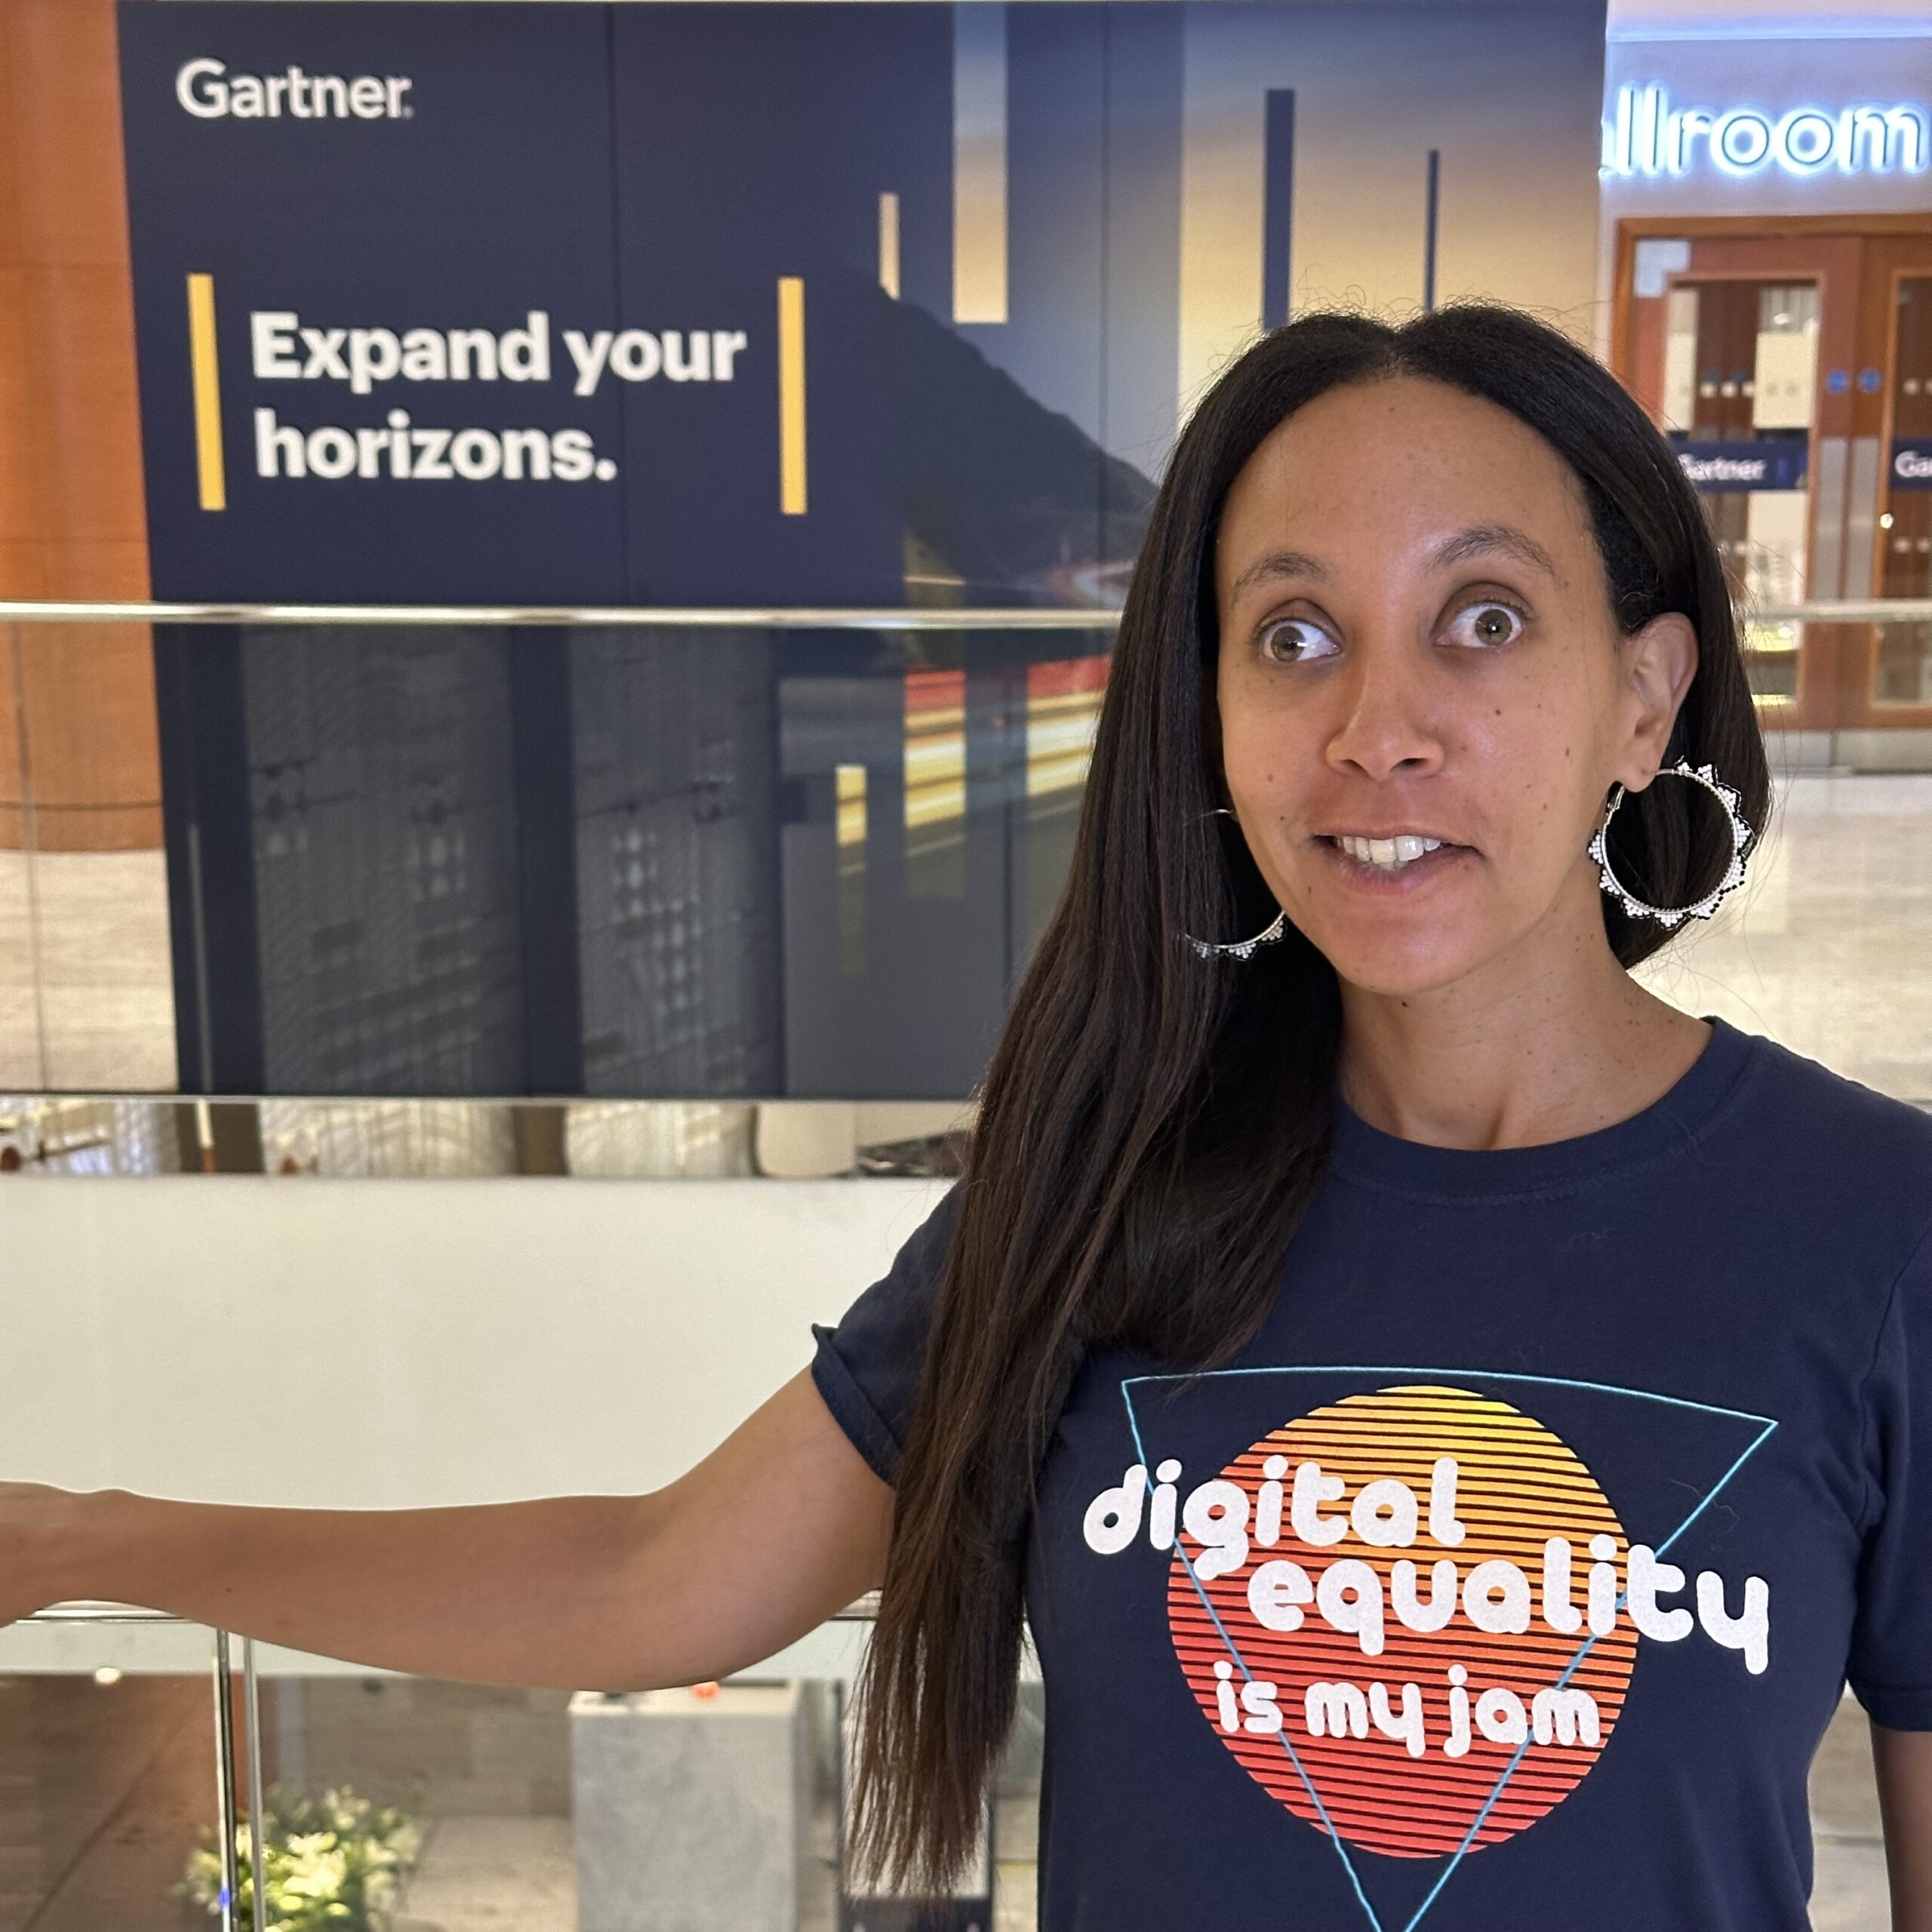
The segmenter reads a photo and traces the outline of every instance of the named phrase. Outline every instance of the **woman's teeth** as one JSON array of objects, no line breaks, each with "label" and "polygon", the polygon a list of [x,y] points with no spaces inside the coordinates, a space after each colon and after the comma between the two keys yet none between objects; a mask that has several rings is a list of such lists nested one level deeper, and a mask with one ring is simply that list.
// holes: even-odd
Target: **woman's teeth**
[{"label": "woman's teeth", "polygon": [[1347,855],[1362,863],[1390,870],[1406,865],[1440,848],[1443,841],[1414,835],[1400,835],[1388,838],[1372,838],[1338,834],[1335,841]]}]

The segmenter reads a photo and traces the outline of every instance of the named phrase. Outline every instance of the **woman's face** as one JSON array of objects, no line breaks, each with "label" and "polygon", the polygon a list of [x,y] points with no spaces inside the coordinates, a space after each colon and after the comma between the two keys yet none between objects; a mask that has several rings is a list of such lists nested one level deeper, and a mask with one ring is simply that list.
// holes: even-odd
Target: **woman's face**
[{"label": "woman's face", "polygon": [[1682,617],[1662,617],[1632,639],[1619,635],[1580,485],[1553,449],[1508,411],[1438,383],[1406,377],[1332,389],[1277,427],[1240,473],[1226,503],[1215,560],[1220,639],[1217,675],[1220,750],[1229,798],[1263,875],[1291,918],[1353,987],[1401,996],[1447,986],[1530,942],[1604,945],[1595,876],[1585,851],[1613,782],[1639,789],[1654,776],[1696,662],[1695,634]]}]

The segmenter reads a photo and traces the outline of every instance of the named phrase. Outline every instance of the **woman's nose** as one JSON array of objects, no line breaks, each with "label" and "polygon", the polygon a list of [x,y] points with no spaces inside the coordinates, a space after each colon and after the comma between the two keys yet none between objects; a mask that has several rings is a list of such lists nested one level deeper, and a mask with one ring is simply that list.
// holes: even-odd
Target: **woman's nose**
[{"label": "woman's nose", "polygon": [[1426,676],[1401,646],[1371,644],[1358,650],[1350,675],[1340,685],[1341,713],[1327,746],[1327,762],[1337,769],[1349,768],[1377,782],[1398,774],[1424,775],[1439,768],[1443,754],[1441,740],[1432,721],[1433,708]]}]

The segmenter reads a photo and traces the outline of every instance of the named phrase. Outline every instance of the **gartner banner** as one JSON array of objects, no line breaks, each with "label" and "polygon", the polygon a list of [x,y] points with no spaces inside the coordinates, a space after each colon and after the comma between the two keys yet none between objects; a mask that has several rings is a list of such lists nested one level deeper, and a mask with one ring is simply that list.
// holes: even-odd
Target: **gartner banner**
[{"label": "gartner banner", "polygon": [[[1425,171],[1441,155],[1440,294],[1487,294],[1580,315],[1592,294],[1601,1],[1388,5],[1368,32],[1353,4],[1044,4],[332,5],[297,0],[123,0],[119,24],[150,548],[157,595],[217,600],[849,605],[1117,602],[1178,423],[1214,372],[1263,324],[1315,300],[1412,309],[1422,292]],[[1454,78],[1479,47],[1481,76]]]}]

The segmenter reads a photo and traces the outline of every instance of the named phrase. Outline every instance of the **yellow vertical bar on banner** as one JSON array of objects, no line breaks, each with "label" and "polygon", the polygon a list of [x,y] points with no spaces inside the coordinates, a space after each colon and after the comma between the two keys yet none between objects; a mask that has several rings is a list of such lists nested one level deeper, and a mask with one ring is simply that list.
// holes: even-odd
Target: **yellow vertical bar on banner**
[{"label": "yellow vertical bar on banner", "polygon": [[784,515],[804,515],[807,510],[807,458],[805,380],[804,285],[801,277],[782,277],[778,282],[778,353],[780,507]]},{"label": "yellow vertical bar on banner", "polygon": [[205,511],[225,511],[226,493],[213,278],[208,273],[192,273],[187,277],[191,361],[200,507]]}]

